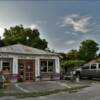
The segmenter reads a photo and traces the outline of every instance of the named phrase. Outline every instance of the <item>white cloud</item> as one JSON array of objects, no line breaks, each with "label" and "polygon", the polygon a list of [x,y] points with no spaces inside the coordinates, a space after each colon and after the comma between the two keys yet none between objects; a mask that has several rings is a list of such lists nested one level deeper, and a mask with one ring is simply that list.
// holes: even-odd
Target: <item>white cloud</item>
[{"label": "white cloud", "polygon": [[72,15],[65,16],[63,19],[63,25],[62,23],[61,27],[69,27],[73,29],[74,31],[79,32],[85,33],[89,31],[90,29],[89,30],[90,22],[91,17],[81,16],[80,16],[76,14],[70,14]]},{"label": "white cloud", "polygon": [[77,41],[71,40],[70,41],[66,41],[65,44],[67,45],[71,45],[75,43]]},{"label": "white cloud", "polygon": [[39,29],[39,26],[36,24],[31,24],[33,25],[29,26],[31,29]]},{"label": "white cloud", "polygon": [[0,36],[3,36],[4,30],[4,28],[0,27]]}]

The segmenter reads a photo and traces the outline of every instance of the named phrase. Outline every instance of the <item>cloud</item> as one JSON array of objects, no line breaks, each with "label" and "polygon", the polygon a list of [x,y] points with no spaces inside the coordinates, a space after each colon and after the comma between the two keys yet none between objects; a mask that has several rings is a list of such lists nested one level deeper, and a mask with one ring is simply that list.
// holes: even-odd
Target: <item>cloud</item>
[{"label": "cloud", "polygon": [[71,45],[75,43],[77,41],[71,40],[70,41],[66,41],[65,44],[67,45]]},{"label": "cloud", "polygon": [[39,29],[39,26],[36,24],[31,24],[33,25],[29,26],[31,29]]},{"label": "cloud", "polygon": [[69,35],[72,34],[70,35],[78,36],[78,33],[74,32],[65,32],[65,34]]},{"label": "cloud", "polygon": [[37,24],[47,24],[47,21],[43,20],[42,21],[40,20],[35,22]]},{"label": "cloud", "polygon": [[86,16],[82,16],[75,14],[70,14],[72,15],[68,15],[63,18],[63,21],[61,27],[68,27],[72,28],[75,32],[80,32],[85,33],[89,31],[90,30],[89,25],[90,27],[90,21],[91,17]]},{"label": "cloud", "polygon": [[4,30],[4,28],[0,27],[0,36],[3,36]]},{"label": "cloud", "polygon": [[43,20],[41,21],[42,20],[37,20],[39,21],[35,21],[32,25],[28,26],[32,29],[41,29],[40,25],[41,26],[47,24],[47,21]]}]

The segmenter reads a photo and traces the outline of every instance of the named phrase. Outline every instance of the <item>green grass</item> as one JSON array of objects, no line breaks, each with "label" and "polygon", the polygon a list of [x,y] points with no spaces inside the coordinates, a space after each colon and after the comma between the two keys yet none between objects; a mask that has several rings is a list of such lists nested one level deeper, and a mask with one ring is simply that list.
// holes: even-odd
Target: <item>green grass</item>
[{"label": "green grass", "polygon": [[50,91],[41,92],[37,92],[23,93],[5,93],[2,91],[0,91],[0,97],[5,96],[14,96],[18,98],[34,97],[43,96],[54,94],[61,92],[70,92],[70,93],[84,88],[89,86],[87,85],[83,86],[80,86],[71,88],[59,89],[54,90]]}]

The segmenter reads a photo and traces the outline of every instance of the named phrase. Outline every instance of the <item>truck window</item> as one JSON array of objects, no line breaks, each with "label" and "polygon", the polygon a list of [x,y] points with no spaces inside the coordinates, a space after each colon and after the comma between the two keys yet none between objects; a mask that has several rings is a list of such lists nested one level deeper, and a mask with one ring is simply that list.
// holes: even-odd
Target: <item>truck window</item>
[{"label": "truck window", "polygon": [[91,69],[96,69],[96,64],[92,64],[91,67]]},{"label": "truck window", "polygon": [[99,65],[99,70],[100,68],[100,63]]},{"label": "truck window", "polygon": [[85,66],[83,67],[81,68],[83,69],[89,69],[89,66]]}]

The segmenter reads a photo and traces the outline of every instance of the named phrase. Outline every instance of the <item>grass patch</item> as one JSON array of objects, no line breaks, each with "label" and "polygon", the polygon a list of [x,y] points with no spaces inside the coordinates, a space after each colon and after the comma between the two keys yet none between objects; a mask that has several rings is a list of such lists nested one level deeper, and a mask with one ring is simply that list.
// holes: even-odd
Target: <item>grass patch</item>
[{"label": "grass patch", "polygon": [[90,87],[87,85],[83,86],[80,86],[71,88],[59,89],[54,90],[50,91],[41,92],[37,92],[25,93],[5,93],[2,91],[0,91],[0,97],[5,96],[14,96],[18,98],[34,97],[43,96],[54,94],[61,92],[66,92],[67,91],[71,93],[71,92],[76,91],[82,89],[86,87]]}]

